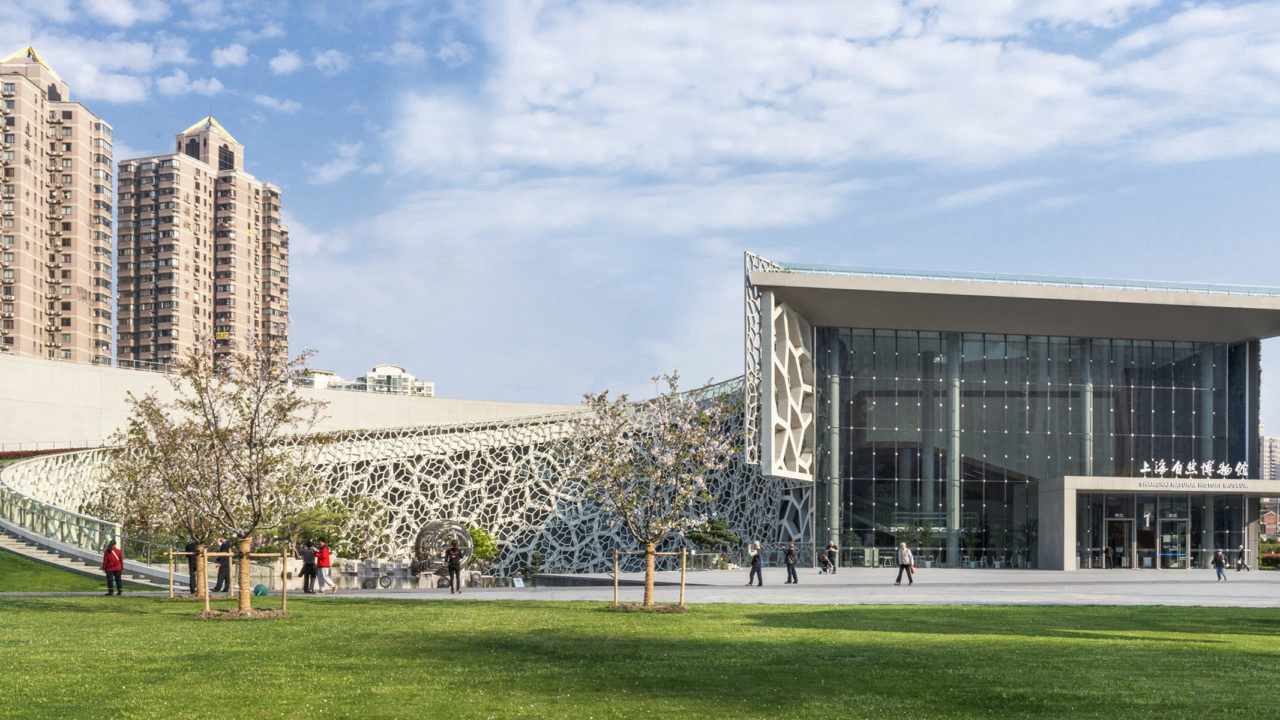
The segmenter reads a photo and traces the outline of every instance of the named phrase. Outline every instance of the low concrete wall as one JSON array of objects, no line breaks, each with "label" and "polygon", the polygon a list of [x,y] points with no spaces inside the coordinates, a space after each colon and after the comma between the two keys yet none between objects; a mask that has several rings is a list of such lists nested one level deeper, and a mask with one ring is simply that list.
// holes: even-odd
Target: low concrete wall
[{"label": "low concrete wall", "polygon": [[[0,451],[99,446],[128,419],[127,394],[143,395],[154,390],[163,400],[173,396],[165,375],[154,372],[32,358],[0,355]],[[578,407],[574,405],[519,403],[397,396],[344,391],[302,389],[305,395],[330,403],[318,429],[322,431],[442,424],[555,413]]]}]

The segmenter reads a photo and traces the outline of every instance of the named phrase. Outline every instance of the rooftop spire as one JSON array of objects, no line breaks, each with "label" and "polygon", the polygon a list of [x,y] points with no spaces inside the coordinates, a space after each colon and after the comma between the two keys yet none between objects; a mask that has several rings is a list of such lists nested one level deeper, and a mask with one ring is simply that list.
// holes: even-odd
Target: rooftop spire
[{"label": "rooftop spire", "polygon": [[214,130],[233,142],[239,142],[228,132],[210,115],[194,124],[182,132],[182,136],[196,132],[206,130]]},{"label": "rooftop spire", "polygon": [[0,64],[23,63],[29,63],[33,62],[39,64],[54,75],[55,79],[61,80],[56,73],[43,59],[31,45],[23,49],[15,52],[0,60]]}]

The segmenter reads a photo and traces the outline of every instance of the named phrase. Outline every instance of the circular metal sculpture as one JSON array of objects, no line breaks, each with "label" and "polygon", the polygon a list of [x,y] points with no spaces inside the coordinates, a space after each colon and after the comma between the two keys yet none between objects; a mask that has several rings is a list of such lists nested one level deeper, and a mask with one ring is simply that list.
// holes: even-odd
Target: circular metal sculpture
[{"label": "circular metal sculpture", "polygon": [[452,540],[456,539],[463,554],[462,561],[463,567],[469,562],[473,551],[473,544],[467,528],[458,522],[443,520],[432,520],[423,526],[419,532],[414,544],[414,562],[411,570],[416,574],[431,572],[444,573],[444,552],[450,545]]}]

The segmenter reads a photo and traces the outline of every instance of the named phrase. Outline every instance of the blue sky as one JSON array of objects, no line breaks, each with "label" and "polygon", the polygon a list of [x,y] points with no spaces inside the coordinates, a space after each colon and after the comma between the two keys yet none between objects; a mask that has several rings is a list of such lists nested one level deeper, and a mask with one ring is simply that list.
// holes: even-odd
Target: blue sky
[{"label": "blue sky", "polygon": [[[692,380],[741,373],[741,252],[797,262],[1278,286],[1276,228],[1280,226],[1280,3],[1164,3],[1153,0],[754,2],[240,2],[236,0],[11,0],[0,7],[0,34],[16,51],[30,42],[72,86],[72,94],[114,125],[117,158],[169,150],[172,135],[211,112],[245,145],[247,170],[282,187],[292,236],[292,342],[319,351],[313,365],[354,377],[377,362],[401,363],[451,397],[576,402],[588,389],[645,390],[649,375],[676,368]],[[1264,391],[1264,420],[1280,432],[1280,382]],[[1265,378],[1280,377],[1275,343],[1264,344]]]}]

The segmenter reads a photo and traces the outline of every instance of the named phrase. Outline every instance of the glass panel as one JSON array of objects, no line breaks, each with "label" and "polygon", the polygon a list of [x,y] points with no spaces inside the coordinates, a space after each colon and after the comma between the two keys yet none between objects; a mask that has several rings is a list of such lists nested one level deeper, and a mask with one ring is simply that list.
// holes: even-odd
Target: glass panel
[{"label": "glass panel", "polygon": [[1156,503],[1154,495],[1138,495],[1137,500],[1136,533],[1137,567],[1145,569],[1153,569],[1157,567],[1156,528]]},{"label": "glass panel", "polygon": [[1188,522],[1184,520],[1161,520],[1159,537],[1160,543],[1160,567],[1168,569],[1184,569],[1188,567],[1187,539],[1187,528]]},{"label": "glass panel", "polygon": [[1107,518],[1133,518],[1133,495],[1106,495],[1105,513]]},{"label": "glass panel", "polygon": [[1106,540],[1107,544],[1105,549],[1104,564],[1106,568],[1126,568],[1131,567],[1133,522],[1129,520],[1106,520]]},{"label": "glass panel", "polygon": [[1184,519],[1188,517],[1188,497],[1175,495],[1167,495],[1159,497],[1159,517],[1163,519],[1166,518],[1179,518]]}]

